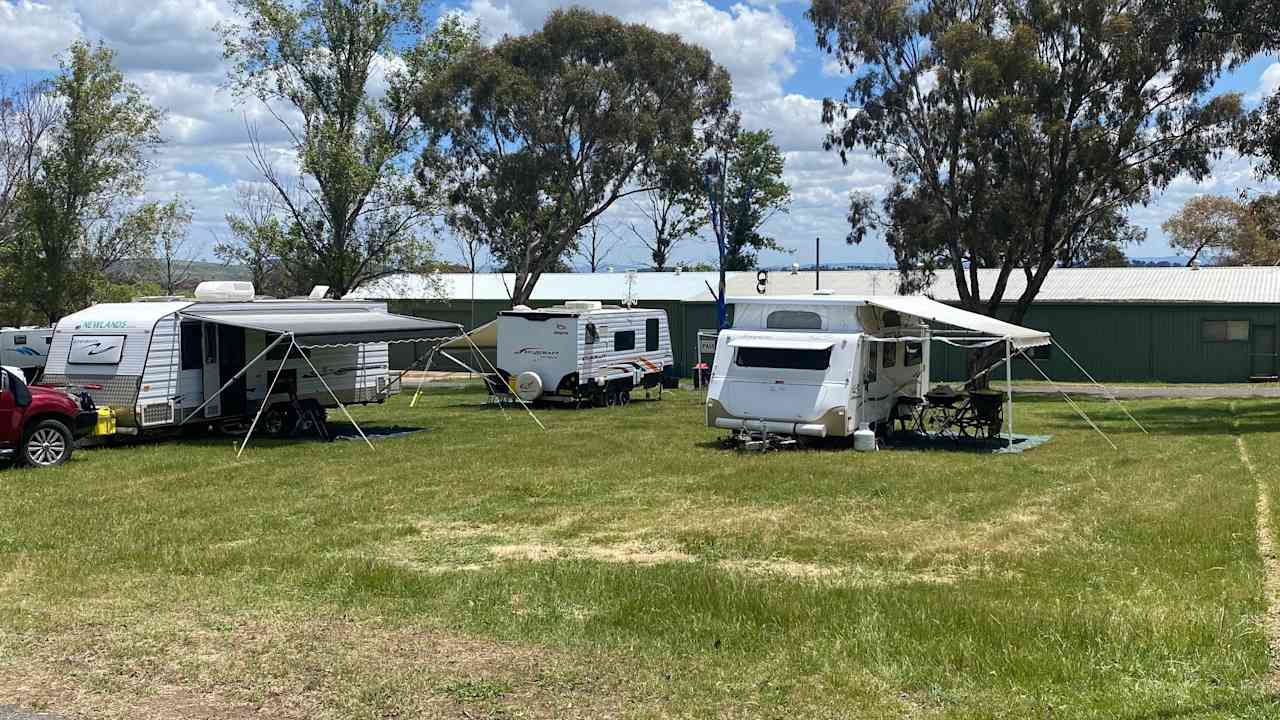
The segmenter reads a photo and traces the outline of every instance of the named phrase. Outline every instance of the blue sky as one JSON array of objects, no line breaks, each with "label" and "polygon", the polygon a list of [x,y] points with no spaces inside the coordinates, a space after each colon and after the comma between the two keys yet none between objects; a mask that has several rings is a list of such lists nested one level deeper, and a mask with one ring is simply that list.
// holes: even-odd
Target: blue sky
[{"label": "blue sky", "polygon": [[[224,214],[233,208],[236,190],[261,181],[247,161],[244,122],[262,124],[268,147],[283,169],[294,161],[282,133],[273,129],[263,108],[238,105],[221,86],[225,70],[213,24],[232,18],[228,0],[155,0],[143,4],[113,0],[0,0],[0,78],[11,80],[43,76],[55,65],[56,54],[79,35],[106,42],[118,51],[121,68],[169,113],[164,132],[169,140],[149,177],[148,193],[157,198],[181,194],[192,204],[196,218],[190,233],[191,246],[204,255],[225,231]],[[824,69],[827,60],[815,45],[812,27],[802,18],[808,2],[792,0],[576,0],[581,5],[682,35],[687,41],[703,45],[734,76],[736,96],[749,126],[771,128],[787,156],[787,175],[795,197],[792,213],[771,223],[767,230],[794,253],[767,253],[761,263],[812,262],[813,237],[824,238],[824,261],[889,261],[892,255],[878,239],[853,248],[845,245],[847,195],[852,190],[883,192],[889,177],[883,165],[867,154],[854,154],[847,166],[820,148],[824,130],[818,119],[822,97],[840,95],[844,81]],[[1243,189],[1276,189],[1255,179],[1246,160],[1227,156],[1215,165],[1213,176],[1198,184],[1182,177],[1149,206],[1132,209],[1131,220],[1149,229],[1149,241],[1130,253],[1136,256],[1160,256],[1170,252],[1158,227],[1188,198],[1203,192],[1234,194]],[[459,12],[481,23],[489,39],[536,29],[551,9],[572,4],[558,0],[445,0],[435,11]],[[1261,90],[1280,88],[1280,64],[1269,58],[1256,58],[1222,80],[1218,89],[1239,91],[1256,98]],[[641,221],[635,207],[622,204],[606,217],[618,237],[627,237],[627,225]],[[607,260],[619,268],[643,262],[645,252],[633,241],[616,247]],[[715,255],[712,243],[691,241],[675,253],[684,262],[708,261]],[[441,239],[441,254],[449,258],[458,254],[450,239]]]}]

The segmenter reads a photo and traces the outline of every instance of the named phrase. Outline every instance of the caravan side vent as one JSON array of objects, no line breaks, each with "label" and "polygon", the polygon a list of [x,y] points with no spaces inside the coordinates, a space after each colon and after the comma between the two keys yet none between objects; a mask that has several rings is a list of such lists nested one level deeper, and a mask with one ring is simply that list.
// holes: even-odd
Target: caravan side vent
[{"label": "caravan side vent", "polygon": [[174,423],[174,408],[171,402],[163,403],[151,403],[143,406],[142,411],[142,425],[147,426],[169,424]]}]

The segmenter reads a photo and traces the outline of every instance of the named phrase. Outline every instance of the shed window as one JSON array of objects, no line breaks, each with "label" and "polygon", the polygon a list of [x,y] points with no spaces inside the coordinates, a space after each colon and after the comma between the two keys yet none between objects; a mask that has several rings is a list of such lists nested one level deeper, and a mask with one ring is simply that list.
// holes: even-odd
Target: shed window
[{"label": "shed window", "polygon": [[1202,324],[1202,342],[1239,342],[1248,341],[1250,336],[1250,323],[1246,320],[1204,320]]},{"label": "shed window", "polygon": [[904,350],[904,366],[909,367],[920,365],[923,360],[923,345],[919,342],[906,342]]},{"label": "shed window", "polygon": [[646,320],[646,352],[653,352],[658,351],[660,346],[660,332],[659,321],[656,317]]},{"label": "shed window", "polygon": [[897,363],[898,347],[898,343],[892,343],[890,344],[886,344],[883,349],[883,368],[891,368],[895,367]]},{"label": "shed window", "polygon": [[788,310],[779,310],[768,313],[766,323],[767,329],[791,329],[818,330],[822,329],[822,319],[820,315],[810,311]]},{"label": "shed window", "polygon": [[201,328],[200,323],[182,323],[180,334],[181,370],[187,370],[201,369],[203,365],[202,357]]},{"label": "shed window", "polygon": [[622,331],[614,333],[614,352],[621,351],[634,350],[635,346],[635,331]]},{"label": "shed window", "polygon": [[791,349],[748,347],[739,347],[736,352],[735,361],[738,366],[758,368],[811,370],[827,370],[830,363],[831,348],[819,349]]}]

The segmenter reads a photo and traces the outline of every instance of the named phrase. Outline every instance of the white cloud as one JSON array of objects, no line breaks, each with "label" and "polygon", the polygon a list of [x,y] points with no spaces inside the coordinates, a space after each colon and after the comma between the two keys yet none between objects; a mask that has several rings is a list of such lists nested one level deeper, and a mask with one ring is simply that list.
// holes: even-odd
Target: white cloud
[{"label": "white cloud", "polygon": [[523,34],[528,31],[516,17],[510,5],[504,5],[500,7],[494,4],[494,0],[473,0],[466,7],[456,12],[456,14],[471,22],[478,22],[480,26],[482,41],[488,44],[493,44],[505,36],[513,36]]},{"label": "white cloud", "polygon": [[823,62],[822,69],[822,73],[825,77],[832,78],[849,78],[852,74],[844,64],[838,59],[834,57],[829,57]]},{"label": "white cloud", "polygon": [[103,41],[117,51],[119,65],[126,70],[166,70],[184,72],[210,72],[222,66],[221,44],[213,28],[218,23],[233,19],[230,8],[224,0],[149,0],[145,2],[123,2],[119,0],[78,0],[75,4],[89,37]]},{"label": "white cloud", "polygon": [[0,70],[11,69],[38,69],[56,67],[56,57],[64,50],[82,33],[79,16],[63,4],[40,3],[29,0],[18,0],[14,3],[0,1]]},{"label": "white cloud", "polygon": [[1246,99],[1250,102],[1257,102],[1276,93],[1280,88],[1280,62],[1276,62],[1271,64],[1264,70],[1254,91],[1248,95]]}]

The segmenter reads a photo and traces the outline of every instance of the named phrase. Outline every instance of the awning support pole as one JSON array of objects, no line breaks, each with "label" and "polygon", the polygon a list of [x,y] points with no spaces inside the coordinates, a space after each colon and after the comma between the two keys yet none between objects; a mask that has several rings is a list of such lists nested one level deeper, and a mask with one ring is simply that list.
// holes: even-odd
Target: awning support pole
[{"label": "awning support pole", "polygon": [[259,408],[256,413],[252,422],[240,447],[237,452],[237,459],[241,456],[251,437],[261,416],[266,408],[269,402],[275,386],[279,378],[283,371],[284,366],[293,348],[292,341],[285,353],[277,370],[270,383],[267,391]]},{"label": "awning support pole", "polygon": [[363,431],[350,414],[344,404],[341,402],[301,347],[297,346],[296,342],[291,337],[291,341],[294,347],[298,349],[300,354],[335,402],[339,407],[350,423],[354,426],[371,450],[376,450]]},{"label": "awning support pole", "polygon": [[1007,399],[1007,432],[1008,448],[1012,449],[1014,442],[1014,419],[1012,385],[1011,360],[1011,342],[1006,338],[1005,345],[1005,367]]},{"label": "awning support pole", "polygon": [[270,344],[260,353],[256,356],[212,395],[208,398],[194,411],[186,416],[179,425],[184,425],[233,384],[237,380],[242,376],[260,359],[266,355],[278,344],[287,337],[293,338],[291,334],[283,334]]},{"label": "awning support pole", "polygon": [[1097,433],[1103,437],[1114,450],[1118,450],[1118,448],[1110,439],[1088,416],[1070,397],[1067,393],[1058,386],[1024,351],[1020,350],[1019,354],[1030,363],[1045,380],[1057,391],[1061,394],[1070,407],[1078,413]]},{"label": "awning support pole", "polygon": [[1060,343],[1053,343],[1062,351],[1075,366],[1078,369],[1113,402],[1117,404],[1135,425],[1146,434],[1149,434],[1147,430],[1131,413],[1128,409],[1115,395],[1110,389],[1100,383],[1080,364],[1073,357]]},{"label": "awning support pole", "polygon": [[435,355],[440,346],[438,345],[427,355],[427,361],[423,366],[417,387],[410,404],[410,408],[415,408],[417,403],[420,398],[426,378],[426,374],[431,366]]}]

